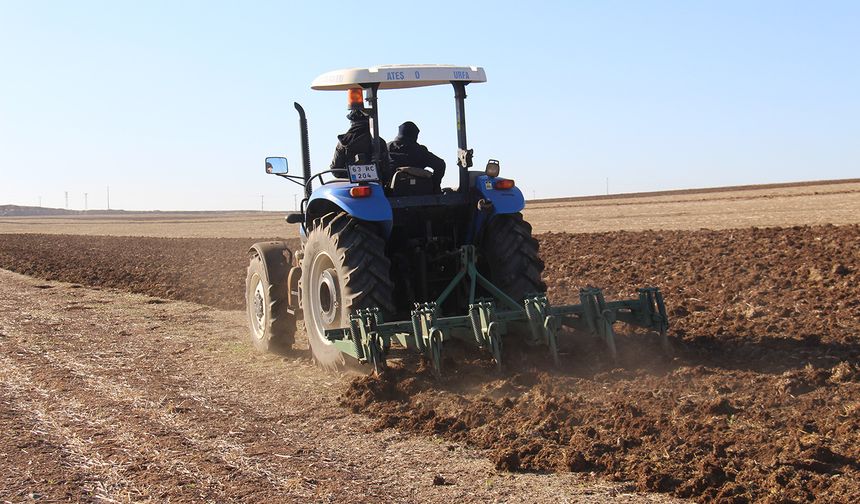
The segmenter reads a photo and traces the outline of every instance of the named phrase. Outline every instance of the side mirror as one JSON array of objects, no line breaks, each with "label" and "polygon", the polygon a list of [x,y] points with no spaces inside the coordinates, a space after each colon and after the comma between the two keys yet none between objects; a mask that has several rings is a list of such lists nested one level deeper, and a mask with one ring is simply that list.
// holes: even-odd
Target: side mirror
[{"label": "side mirror", "polygon": [[271,174],[288,174],[288,162],[286,158],[282,157],[267,157],[265,160],[265,167],[266,173]]},{"label": "side mirror", "polygon": [[286,222],[291,224],[302,223],[304,222],[304,215],[300,212],[291,212],[286,214],[285,218]]}]

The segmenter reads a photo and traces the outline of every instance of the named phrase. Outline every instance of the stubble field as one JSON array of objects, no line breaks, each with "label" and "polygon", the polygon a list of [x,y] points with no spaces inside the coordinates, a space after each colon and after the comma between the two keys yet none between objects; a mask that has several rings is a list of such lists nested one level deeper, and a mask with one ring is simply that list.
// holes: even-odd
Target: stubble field
[{"label": "stubble field", "polygon": [[[860,286],[860,184],[848,183],[625,198],[535,203],[526,216],[536,223],[551,301],[574,302],[580,286],[600,285],[613,297],[630,295],[636,286],[655,285],[665,292],[676,356],[668,362],[660,356],[652,334],[621,334],[619,365],[609,365],[594,341],[574,335],[559,370],[550,369],[546,356],[531,351],[509,360],[501,377],[493,374],[484,358],[454,347],[447,377],[435,382],[415,359],[405,358],[383,377],[334,377],[315,372],[303,351],[280,359],[252,354],[243,343],[242,313],[209,309],[241,309],[246,251],[253,237],[216,238],[198,222],[162,223],[164,236],[188,235],[196,238],[85,236],[27,233],[1,222],[0,246],[0,268],[52,281],[45,284],[4,273],[0,333],[6,390],[0,398],[0,421],[18,430],[2,444],[11,468],[30,467],[30,479],[0,481],[0,490],[18,500],[28,490],[87,499],[99,495],[159,499],[160,491],[176,500],[276,500],[279,495],[295,500],[443,501],[447,499],[562,501],[668,500],[670,496],[722,502],[853,501],[860,497]],[[179,450],[186,474],[154,455]],[[310,434],[307,451],[285,453],[285,448]],[[98,234],[98,222],[74,227],[76,234]],[[117,415],[131,411],[130,432],[122,433]],[[363,445],[350,454],[334,449],[333,443]],[[30,221],[30,231],[57,232],[42,222]],[[249,421],[242,430],[220,408]],[[251,236],[284,236],[259,226]],[[355,500],[340,491],[364,487]],[[420,472],[420,460],[428,460],[433,474]],[[141,397],[123,400],[122,386]],[[571,228],[553,227],[552,221],[565,220]],[[313,459],[325,450],[329,465]],[[52,454],[67,470],[52,468]],[[623,222],[628,231],[606,231]],[[129,298],[122,291],[155,296]],[[137,466],[152,468],[142,477]],[[219,330],[206,329],[212,319]]]}]

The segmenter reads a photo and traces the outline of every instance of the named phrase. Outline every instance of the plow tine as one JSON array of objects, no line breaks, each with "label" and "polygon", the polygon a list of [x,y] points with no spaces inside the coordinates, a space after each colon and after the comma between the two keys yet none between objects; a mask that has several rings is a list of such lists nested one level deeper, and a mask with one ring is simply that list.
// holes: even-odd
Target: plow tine
[{"label": "plow tine", "polygon": [[442,363],[442,343],[444,340],[444,335],[440,329],[436,328],[431,328],[430,330],[429,355],[433,369],[433,373],[436,379],[441,379]]},{"label": "plow tine", "polygon": [[556,331],[556,320],[554,316],[550,315],[546,317],[543,327],[547,345],[549,349],[551,357],[556,368],[560,367]]},{"label": "plow tine", "polygon": [[423,335],[424,331],[423,324],[417,305],[416,306],[416,310],[413,310],[412,315],[412,336],[414,339],[416,349],[422,353],[426,352]]},{"label": "plow tine", "polygon": [[497,371],[501,372],[502,353],[501,330],[495,316],[495,303],[491,300],[481,300],[469,306],[469,319],[476,345],[480,348],[488,349],[495,362]]},{"label": "plow tine", "polygon": [[668,359],[674,358],[674,350],[668,338],[668,318],[662,294],[660,291],[655,289],[654,293],[657,309],[657,313],[660,318],[660,342],[664,353]]},{"label": "plow tine", "polygon": [[531,331],[531,336],[530,343],[534,345],[544,342],[545,338],[544,326],[545,322],[548,303],[545,296],[541,295],[534,295],[536,296],[525,298],[524,305],[525,311]]},{"label": "plow tine", "polygon": [[469,311],[469,317],[475,341],[478,346],[484,346],[485,342],[482,326],[481,307],[477,304],[471,304]]},{"label": "plow tine", "polygon": [[670,360],[674,355],[674,351],[668,338],[668,319],[662,294],[657,288],[653,287],[639,289],[641,314],[640,317],[640,325],[654,329],[659,335],[660,346],[665,356]]},{"label": "plow tine", "polygon": [[617,363],[617,350],[615,340],[615,334],[611,323],[605,316],[603,319],[601,335],[605,345],[609,359],[613,364]]},{"label": "plow tine", "polygon": [[547,346],[554,364],[557,367],[561,366],[558,351],[557,338],[558,320],[555,316],[550,314],[552,311],[549,305],[546,295],[542,294],[527,297],[524,301],[525,314],[528,320],[531,333],[531,344],[543,344]]},{"label": "plow tine", "polygon": [[497,374],[502,372],[502,342],[497,323],[495,322],[490,322],[487,329],[490,349],[492,355],[495,362]]},{"label": "plow tine", "polygon": [[378,326],[382,323],[377,308],[358,309],[350,318],[349,332],[355,349],[355,357],[361,362],[366,362],[372,365],[374,373],[378,375],[386,368],[386,361],[385,357],[390,347],[390,338],[383,336],[379,333]]},{"label": "plow tine", "polygon": [[526,298],[524,301],[524,308],[528,321],[528,325],[531,332],[531,337],[529,343],[536,344],[542,339],[538,328],[537,321],[539,316],[536,312],[535,300],[532,298]]},{"label": "plow tine", "polygon": [[668,338],[667,329],[661,329],[660,334],[660,342],[662,350],[664,354],[667,359],[672,359],[674,356],[674,350]]},{"label": "plow tine", "polygon": [[615,341],[615,335],[613,327],[615,320],[615,312],[607,307],[602,291],[600,289],[589,287],[580,291],[580,297],[584,310],[584,317],[591,332],[602,340],[606,349],[609,358],[613,363],[617,363],[617,351]]},{"label": "plow tine", "polygon": [[383,350],[379,340],[379,335],[374,331],[370,336],[369,346],[370,350],[369,360],[373,367],[374,373],[378,375],[382,373],[386,367],[386,363]]},{"label": "plow tine", "polygon": [[417,304],[412,313],[412,325],[418,347],[423,355],[430,361],[434,375],[437,379],[441,379],[442,363],[442,346],[445,339],[445,335],[442,329],[437,326],[436,309],[436,303],[428,302],[429,303]]}]

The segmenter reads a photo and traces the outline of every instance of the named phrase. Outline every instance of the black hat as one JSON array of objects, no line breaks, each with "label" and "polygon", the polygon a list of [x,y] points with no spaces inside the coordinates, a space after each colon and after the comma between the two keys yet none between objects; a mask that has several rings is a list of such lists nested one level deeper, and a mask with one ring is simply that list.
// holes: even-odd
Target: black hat
[{"label": "black hat", "polygon": [[399,126],[399,131],[398,138],[409,139],[413,141],[417,141],[418,135],[420,132],[419,128],[412,121],[407,121]]}]

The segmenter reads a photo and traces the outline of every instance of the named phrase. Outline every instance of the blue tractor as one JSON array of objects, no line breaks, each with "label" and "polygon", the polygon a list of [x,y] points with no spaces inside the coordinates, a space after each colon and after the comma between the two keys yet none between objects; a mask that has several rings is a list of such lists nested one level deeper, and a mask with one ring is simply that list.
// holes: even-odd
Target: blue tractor
[{"label": "blue tractor", "polygon": [[[483,68],[442,65],[396,65],[328,72],[313,81],[312,89],[348,91],[352,105],[364,101],[374,141],[372,155],[349,160],[347,170],[311,172],[305,112],[298,103],[303,157],[302,175],[290,175],[286,158],[266,158],[266,171],[303,185],[305,195],[299,212],[287,215],[287,222],[300,226],[301,250],[291,251],[285,242],[260,242],[251,247],[246,287],[246,300],[251,339],[260,351],[292,346],[298,322],[301,318],[314,359],[325,368],[337,368],[349,360],[369,364],[378,372],[394,346],[424,354],[438,376],[442,373],[442,354],[446,341],[457,339],[484,349],[501,369],[504,338],[519,337],[527,344],[546,348],[558,363],[558,337],[563,337],[562,326],[587,331],[602,340],[611,359],[616,357],[613,325],[617,320],[658,331],[666,351],[668,322],[661,294],[656,288],[641,288],[637,299],[607,302],[599,289],[590,288],[580,291],[580,305],[554,306],[549,303],[541,276],[544,266],[530,226],[523,218],[524,198],[512,179],[500,177],[500,163],[490,159],[483,170],[473,170],[473,152],[467,145],[465,111],[466,85],[487,81]],[[381,167],[387,166],[386,154],[379,139],[379,90],[450,84],[454,90],[458,147],[458,188],[438,191],[428,182],[429,173],[421,167],[401,167],[388,177],[380,177]]]}]

